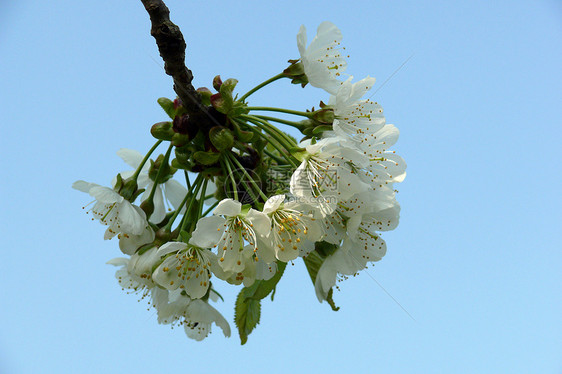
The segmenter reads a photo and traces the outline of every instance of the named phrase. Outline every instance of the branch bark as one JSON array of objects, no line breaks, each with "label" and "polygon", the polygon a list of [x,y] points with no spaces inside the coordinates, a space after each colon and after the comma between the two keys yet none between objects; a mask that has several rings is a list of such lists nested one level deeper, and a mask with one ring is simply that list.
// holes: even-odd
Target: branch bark
[{"label": "branch bark", "polygon": [[150,17],[151,23],[151,35],[155,38],[160,54],[164,61],[165,65],[165,72],[173,78],[174,86],[174,90],[189,114],[197,116],[207,112],[201,103],[200,96],[191,83],[193,79],[193,73],[185,66],[185,56],[186,44],[179,27],[172,22],[169,17],[169,10],[162,0],[141,0]]}]

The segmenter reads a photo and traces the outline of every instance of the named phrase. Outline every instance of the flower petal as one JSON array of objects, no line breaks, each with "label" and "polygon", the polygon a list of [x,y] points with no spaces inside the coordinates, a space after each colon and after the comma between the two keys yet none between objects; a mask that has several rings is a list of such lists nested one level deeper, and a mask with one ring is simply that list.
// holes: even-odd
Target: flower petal
[{"label": "flower petal", "polygon": [[241,211],[242,205],[241,203],[232,199],[228,198],[219,202],[213,213],[215,215],[221,215],[233,217],[239,215]]}]

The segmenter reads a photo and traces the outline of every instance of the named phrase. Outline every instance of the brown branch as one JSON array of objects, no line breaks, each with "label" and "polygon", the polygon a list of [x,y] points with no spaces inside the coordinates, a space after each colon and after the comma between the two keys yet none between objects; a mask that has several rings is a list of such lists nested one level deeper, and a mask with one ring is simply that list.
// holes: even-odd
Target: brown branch
[{"label": "brown branch", "polygon": [[193,79],[193,74],[185,65],[185,54],[186,44],[182,34],[178,26],[171,22],[169,16],[169,10],[162,0],[141,0],[150,17],[151,23],[151,34],[155,39],[159,49],[160,54],[165,63],[165,72],[173,78],[174,85],[174,89],[187,111],[191,115],[199,115],[206,112],[205,108],[202,106],[200,96],[191,83]]}]

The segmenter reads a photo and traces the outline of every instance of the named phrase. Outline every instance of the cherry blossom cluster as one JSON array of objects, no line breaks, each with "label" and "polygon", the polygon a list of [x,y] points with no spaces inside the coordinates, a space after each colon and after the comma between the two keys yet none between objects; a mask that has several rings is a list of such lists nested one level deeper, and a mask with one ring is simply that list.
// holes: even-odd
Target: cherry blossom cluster
[{"label": "cherry blossom cluster", "polygon": [[[231,333],[229,324],[211,303],[222,299],[216,288],[222,283],[243,286],[235,303],[235,320],[242,342],[259,322],[260,300],[273,293],[288,263],[302,258],[310,275],[319,301],[326,301],[337,311],[331,294],[336,282],[365,269],[385,255],[386,245],[379,232],[393,230],[398,225],[400,207],[395,198],[394,183],[404,180],[406,165],[402,158],[389,149],[398,139],[398,129],[386,122],[381,106],[365,97],[372,88],[375,80],[369,77],[354,82],[354,77],[346,74],[347,63],[341,46],[342,34],[331,22],[323,22],[308,47],[306,29],[302,26],[297,36],[300,59],[289,60],[290,65],[282,72],[239,97],[234,92],[237,80],[214,77],[212,89],[198,88],[204,116],[187,113],[180,100],[158,99],[159,103],[171,119],[152,126],[151,133],[157,143],[145,154],[123,148],[116,153],[133,169],[118,174],[108,187],[78,180],[72,187],[88,194],[94,199],[87,212],[106,227],[104,239],[117,238],[122,255],[107,262],[117,267],[116,278],[123,289],[147,299],[156,310],[159,323],[183,326],[188,337],[202,341],[216,324],[227,337]],[[251,106],[248,99],[256,90],[283,78],[289,78],[293,84],[309,85],[325,90],[330,97],[318,107],[301,111],[265,106]],[[283,125],[292,127],[303,133],[301,142],[282,130]],[[165,153],[153,156],[161,145],[168,145]],[[298,117],[298,121],[288,120],[288,116]]]}]

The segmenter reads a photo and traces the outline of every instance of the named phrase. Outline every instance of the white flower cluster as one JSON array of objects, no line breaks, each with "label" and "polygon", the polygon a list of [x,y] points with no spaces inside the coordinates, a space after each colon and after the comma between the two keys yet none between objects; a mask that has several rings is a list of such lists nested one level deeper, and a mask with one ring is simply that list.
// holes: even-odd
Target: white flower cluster
[{"label": "white flower cluster", "polygon": [[[199,137],[189,138],[191,150],[200,148],[187,163],[180,158],[184,149],[172,142],[166,156],[154,162],[135,151],[122,149],[117,154],[135,170],[122,173],[113,182],[113,189],[78,180],[73,187],[96,198],[92,217],[108,227],[104,239],[119,238],[119,246],[125,257],[112,259],[107,263],[120,267],[115,275],[122,288],[151,298],[161,324],[182,325],[190,338],[202,341],[209,333],[213,323],[221,328],[225,336],[230,336],[229,323],[209,302],[217,299],[214,278],[249,288],[257,282],[279,282],[281,265],[299,258],[306,260],[312,253],[322,261],[313,280],[317,297],[321,302],[331,298],[330,291],[340,277],[355,274],[386,255],[386,245],[379,232],[394,229],[398,223],[400,208],[392,185],[405,179],[405,160],[388,149],[398,140],[398,129],[386,122],[379,104],[363,98],[375,82],[369,77],[353,83],[353,78],[340,79],[348,64],[340,53],[341,32],[331,23],[323,22],[310,46],[306,47],[306,29],[302,26],[297,38],[304,75],[295,80],[326,90],[331,96],[320,111],[302,112],[312,134],[298,144],[270,123],[271,117],[247,114],[253,111],[242,98],[239,104],[248,109],[237,114],[229,108],[219,129],[199,129]],[[248,176],[259,174],[260,164],[288,172],[275,191],[266,190]],[[173,178],[174,167],[186,169],[186,188]],[[253,144],[244,134],[252,133],[271,144],[270,148]],[[243,147],[234,147],[228,136],[247,142],[247,148],[255,149],[245,156]],[[250,204],[243,204],[238,197],[241,190],[255,197]],[[318,120],[317,113],[329,113],[328,120]],[[173,163],[169,159],[173,145],[177,148]],[[198,175],[195,180],[188,178],[187,170]],[[259,158],[251,165],[242,165],[251,158]],[[222,107],[214,102],[209,102],[221,113]],[[317,132],[313,129],[327,126],[329,130]],[[320,242],[329,250],[316,250]],[[139,195],[141,205],[133,203]],[[182,216],[179,224],[173,221]]]}]

